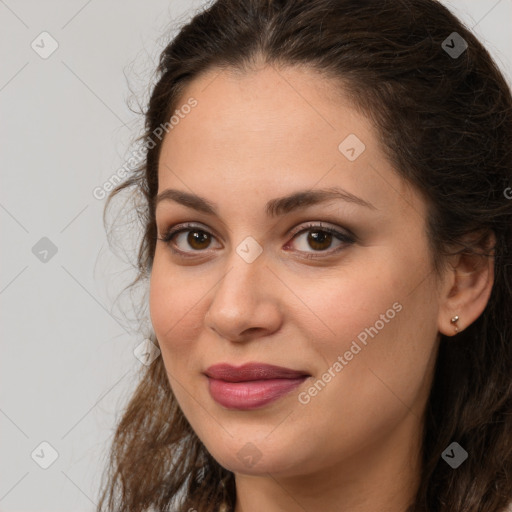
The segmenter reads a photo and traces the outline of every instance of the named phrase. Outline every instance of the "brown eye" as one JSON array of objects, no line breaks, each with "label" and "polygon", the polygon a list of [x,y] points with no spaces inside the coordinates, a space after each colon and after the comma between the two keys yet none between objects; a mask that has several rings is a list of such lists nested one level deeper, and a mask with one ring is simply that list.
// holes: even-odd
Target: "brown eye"
[{"label": "brown eye", "polygon": [[[208,248],[213,238],[211,234],[199,228],[183,228],[172,230],[160,239],[167,244],[178,246],[178,252],[188,252],[190,247],[195,251],[201,251]],[[180,243],[184,246],[180,248]]]},{"label": "brown eye", "polygon": [[209,234],[201,230],[188,230],[188,236],[185,238],[190,247],[194,248],[196,250],[202,250],[207,248],[210,243],[211,239]]},{"label": "brown eye", "polygon": [[[301,257],[310,259],[315,258],[327,257],[336,253],[355,242],[355,238],[336,229],[318,224],[310,224],[294,235],[291,241],[300,240],[303,235],[308,234],[302,243],[302,247],[295,251],[302,255]],[[194,225],[182,225],[170,229],[163,238],[156,238],[165,242],[169,247],[173,253],[183,257],[193,257],[198,256],[209,249],[215,236],[206,230]],[[335,248],[331,249],[333,242],[339,242]],[[288,248],[289,244],[285,246]]]},{"label": "brown eye", "polygon": [[[208,232],[196,226],[190,225],[192,226],[184,226],[172,229],[162,238],[159,238],[170,246],[173,251],[180,254],[185,254],[188,252],[201,252],[208,248],[211,244],[211,242],[214,237]],[[174,250],[173,245],[178,248]]]},{"label": "brown eye", "polygon": [[[303,234],[308,234],[300,246],[298,252],[303,253],[305,258],[314,258],[332,255],[342,249],[347,245],[353,244],[355,240],[352,236],[332,228],[316,224],[311,224],[294,235],[293,240],[300,240]],[[329,250],[333,242],[340,242],[336,248]]]},{"label": "brown eye", "polygon": [[324,250],[329,248],[332,242],[332,238],[333,238],[332,234],[324,231],[318,230],[309,231],[307,239],[307,243],[314,249],[319,251]]}]

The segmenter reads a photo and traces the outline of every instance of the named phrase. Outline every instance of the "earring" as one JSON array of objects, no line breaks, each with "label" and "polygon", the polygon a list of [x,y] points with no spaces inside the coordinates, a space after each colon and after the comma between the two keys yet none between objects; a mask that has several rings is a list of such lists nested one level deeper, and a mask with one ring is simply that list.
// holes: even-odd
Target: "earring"
[{"label": "earring", "polygon": [[451,319],[451,323],[454,324],[455,332],[458,333],[459,331],[459,330],[456,324],[459,319],[459,316],[456,315]]}]

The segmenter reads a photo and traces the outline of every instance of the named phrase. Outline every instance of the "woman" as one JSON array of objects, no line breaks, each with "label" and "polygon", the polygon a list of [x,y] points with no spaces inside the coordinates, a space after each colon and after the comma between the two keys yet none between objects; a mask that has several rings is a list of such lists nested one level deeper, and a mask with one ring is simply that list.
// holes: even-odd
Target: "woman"
[{"label": "woman", "polygon": [[99,511],[153,510],[263,512],[288,511],[498,512],[505,510],[512,498],[512,200],[512,97],[507,83],[483,45],[445,7],[433,0],[381,1],[317,0],[219,0],[190,21],[162,53],[146,117],[146,161],[109,198],[126,189],[142,193],[144,207],[137,207],[145,228],[138,259],[139,281],[148,279],[152,338],[162,355],[143,367],[145,372],[117,428]]}]

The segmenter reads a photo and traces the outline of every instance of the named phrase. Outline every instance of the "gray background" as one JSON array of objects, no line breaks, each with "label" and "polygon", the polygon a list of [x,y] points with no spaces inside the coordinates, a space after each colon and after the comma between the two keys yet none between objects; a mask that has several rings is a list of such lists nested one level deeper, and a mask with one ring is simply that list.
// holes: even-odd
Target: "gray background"
[{"label": "gray background", "polygon": [[[141,363],[132,353],[146,335],[136,333],[130,301],[115,301],[123,286],[133,278],[129,256],[121,249],[115,254],[109,249],[102,221],[104,200],[95,198],[92,191],[111,177],[130,158],[130,143],[142,128],[142,120],[129,109],[146,102],[157,58],[169,35],[206,2],[155,0],[145,3],[139,0],[33,1],[0,0],[2,57],[0,76],[0,97],[2,141],[2,185],[0,191],[2,262],[0,266],[0,309],[2,317],[2,353],[0,367],[0,512],[36,511],[93,511],[110,438],[121,408],[134,388]],[[507,26],[512,18],[512,0],[453,0],[445,3],[478,35],[512,84],[512,32]],[[51,41],[40,33],[47,31],[59,46],[55,52],[44,59],[31,47],[32,41],[40,53],[51,49]],[[48,442],[59,455],[46,470],[39,466],[51,461],[52,451],[41,442]],[[132,244],[137,239],[136,229],[132,229]],[[58,250],[52,256],[50,245]]]}]

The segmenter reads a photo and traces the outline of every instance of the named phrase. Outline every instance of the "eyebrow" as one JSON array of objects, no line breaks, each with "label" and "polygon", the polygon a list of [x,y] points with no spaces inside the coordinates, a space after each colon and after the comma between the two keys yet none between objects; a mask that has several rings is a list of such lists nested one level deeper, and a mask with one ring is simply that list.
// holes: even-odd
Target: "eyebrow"
[{"label": "eyebrow", "polygon": [[[341,200],[359,205],[374,210],[378,209],[367,201],[339,187],[330,187],[330,188],[306,190],[299,190],[289,195],[273,199],[268,201],[265,208],[267,216],[272,217],[281,216],[296,210],[302,208],[333,200]],[[204,198],[194,194],[174,189],[167,189],[156,195],[155,208],[161,201],[173,201],[187,207],[209,215],[218,215],[218,206],[210,201]]]}]

